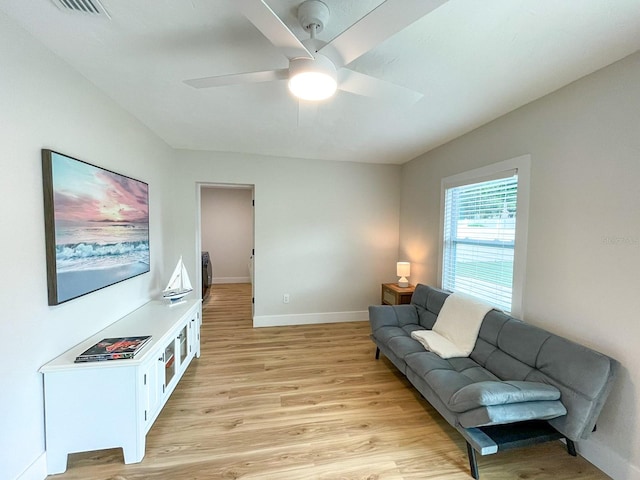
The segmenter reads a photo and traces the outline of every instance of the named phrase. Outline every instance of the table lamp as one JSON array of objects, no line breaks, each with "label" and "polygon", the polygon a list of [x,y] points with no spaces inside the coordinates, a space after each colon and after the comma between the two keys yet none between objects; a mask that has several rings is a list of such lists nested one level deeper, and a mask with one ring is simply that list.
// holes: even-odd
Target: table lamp
[{"label": "table lamp", "polygon": [[408,287],[409,283],[406,277],[410,276],[410,262],[397,262],[397,276],[401,277],[398,282],[398,287]]}]

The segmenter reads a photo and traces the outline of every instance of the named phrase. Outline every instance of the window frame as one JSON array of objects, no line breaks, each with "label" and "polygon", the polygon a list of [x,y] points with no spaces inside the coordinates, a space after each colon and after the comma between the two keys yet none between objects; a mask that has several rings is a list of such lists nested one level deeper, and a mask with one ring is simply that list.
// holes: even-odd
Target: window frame
[{"label": "window frame", "polygon": [[518,179],[516,227],[514,246],[514,259],[512,301],[510,314],[522,318],[523,313],[524,291],[526,272],[527,248],[529,213],[530,173],[531,155],[527,154],[457,174],[442,178],[441,183],[440,208],[439,248],[438,267],[438,281],[441,288],[443,283],[444,243],[445,199],[446,190],[450,188],[482,182],[503,176],[505,172],[517,170]]}]

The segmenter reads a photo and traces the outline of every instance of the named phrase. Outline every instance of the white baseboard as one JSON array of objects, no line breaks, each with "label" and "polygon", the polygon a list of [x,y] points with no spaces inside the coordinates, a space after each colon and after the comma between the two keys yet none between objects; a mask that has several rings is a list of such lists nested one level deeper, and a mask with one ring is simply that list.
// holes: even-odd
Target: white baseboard
[{"label": "white baseboard", "polygon": [[212,280],[212,284],[224,284],[247,283],[251,283],[251,278],[247,276],[248,277],[214,277]]},{"label": "white baseboard", "polygon": [[259,327],[286,326],[299,325],[333,323],[361,321],[368,321],[368,311],[352,311],[350,312],[333,312],[319,313],[299,314],[277,315],[255,316],[253,320],[253,327]]},{"label": "white baseboard", "polygon": [[46,453],[47,452],[43,452],[25,471],[16,478],[16,480],[44,480],[47,476]]},{"label": "white baseboard", "polygon": [[577,449],[579,454],[606,474],[615,480],[640,480],[640,467],[630,463],[628,459],[624,459],[616,452],[594,440],[585,440],[577,443]]}]

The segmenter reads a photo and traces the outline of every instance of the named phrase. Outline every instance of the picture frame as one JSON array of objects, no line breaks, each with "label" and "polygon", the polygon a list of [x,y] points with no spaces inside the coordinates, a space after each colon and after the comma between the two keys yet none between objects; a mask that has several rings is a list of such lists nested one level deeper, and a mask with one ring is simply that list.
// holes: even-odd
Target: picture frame
[{"label": "picture frame", "polygon": [[150,271],[149,228],[149,206],[148,183],[138,180],[49,149],[42,149],[45,238],[47,268],[48,304],[52,306],[60,304]]}]

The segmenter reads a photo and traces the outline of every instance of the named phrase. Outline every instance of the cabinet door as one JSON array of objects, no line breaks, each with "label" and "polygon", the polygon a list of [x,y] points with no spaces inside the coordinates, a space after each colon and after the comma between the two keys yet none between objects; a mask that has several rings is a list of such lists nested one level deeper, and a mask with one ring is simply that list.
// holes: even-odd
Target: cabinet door
[{"label": "cabinet door", "polygon": [[190,330],[189,334],[190,344],[190,350],[191,354],[195,356],[200,357],[200,313],[199,309],[195,312],[194,312],[189,322],[189,326]]},{"label": "cabinet door", "polygon": [[189,351],[189,355],[193,356],[195,352],[195,339],[196,341],[195,333],[196,321],[195,314],[190,320],[188,323],[188,335]]},{"label": "cabinet door", "polygon": [[142,408],[142,419],[147,428],[150,428],[157,411],[160,407],[162,396],[164,364],[155,357],[158,355],[154,355],[141,368],[142,377],[140,380],[142,384],[141,388]]}]

